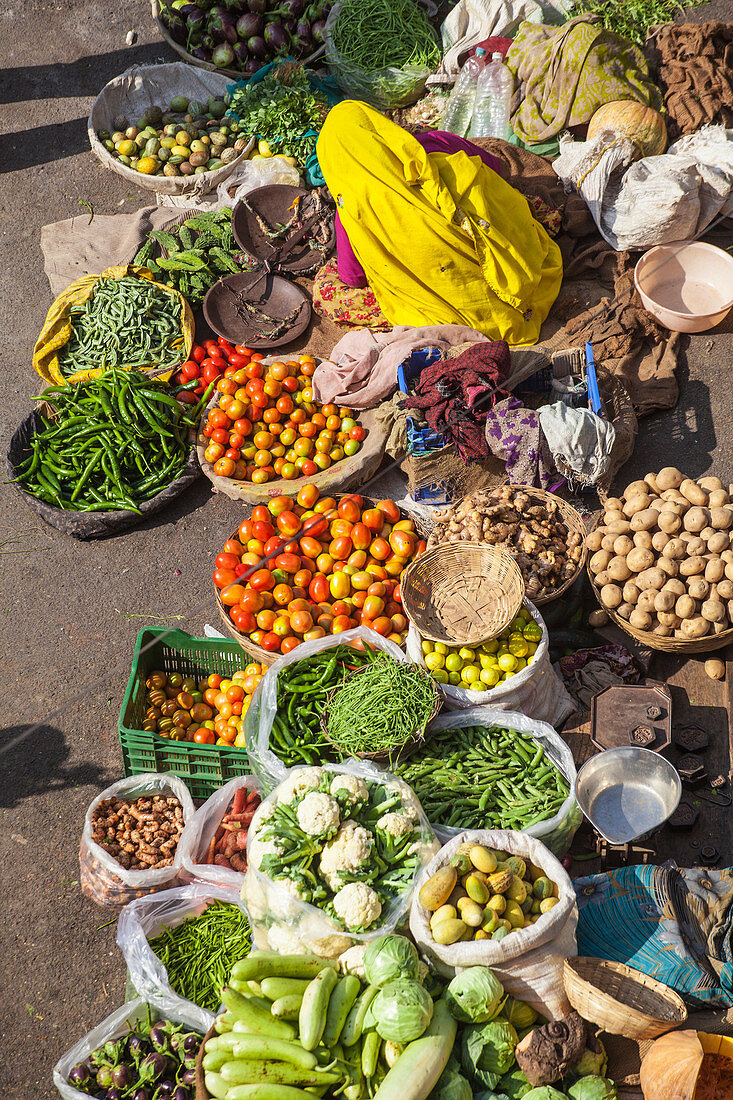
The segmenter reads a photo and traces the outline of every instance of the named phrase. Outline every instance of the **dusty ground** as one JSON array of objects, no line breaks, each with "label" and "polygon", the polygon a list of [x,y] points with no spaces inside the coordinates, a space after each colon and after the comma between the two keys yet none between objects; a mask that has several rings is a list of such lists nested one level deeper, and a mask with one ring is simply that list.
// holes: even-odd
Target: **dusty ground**
[{"label": "dusty ground", "polygon": [[[213,498],[202,479],[181,503],[125,536],[98,543],[80,544],[42,525],[9,487],[3,487],[0,520],[0,634],[4,639],[0,678],[4,725],[0,738],[0,864],[2,911],[0,926],[0,985],[4,991],[2,1023],[3,1098],[16,1100],[54,1095],[49,1074],[58,1055],[123,1000],[125,976],[109,914],[84,899],[79,891],[78,839],[86,806],[99,788],[122,774],[115,726],[137,630],[145,624],[179,625],[195,634],[216,614],[210,595],[210,557],[238,520],[238,509],[224,498]],[[0,300],[4,352],[0,383],[0,443],[3,451],[40,385],[30,366],[31,348],[51,300],[39,245],[40,226],[79,212],[79,200],[88,200],[99,214],[135,210],[145,196],[102,168],[88,151],[85,120],[98,89],[131,64],[175,59],[157,39],[145,0],[44,3],[40,0],[19,0],[0,9],[0,28],[12,66],[0,72],[2,113],[0,215],[5,275]],[[691,342],[680,363],[681,400],[674,413],[645,420],[633,464],[634,473],[673,462],[696,476],[711,470],[733,480],[732,400],[728,373],[733,354],[733,324]],[[731,0],[719,0],[696,10],[694,17],[733,18]],[[31,739],[12,745],[26,723],[47,722]],[[138,44],[126,48],[125,35],[136,29]]]}]

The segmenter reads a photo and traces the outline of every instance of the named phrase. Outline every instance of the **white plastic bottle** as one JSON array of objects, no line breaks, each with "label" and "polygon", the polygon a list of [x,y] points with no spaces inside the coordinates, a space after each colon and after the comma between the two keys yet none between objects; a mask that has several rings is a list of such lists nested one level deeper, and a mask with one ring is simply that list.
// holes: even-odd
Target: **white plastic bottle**
[{"label": "white plastic bottle", "polygon": [[478,48],[473,56],[466,61],[461,69],[448,101],[441,124],[442,129],[462,137],[466,135],[473,114],[479,74],[484,69],[486,52],[483,48]]},{"label": "white plastic bottle", "polygon": [[490,62],[486,63],[478,79],[469,137],[498,137],[506,140],[509,135],[509,118],[514,79],[512,73],[503,62],[501,53],[494,52]]}]

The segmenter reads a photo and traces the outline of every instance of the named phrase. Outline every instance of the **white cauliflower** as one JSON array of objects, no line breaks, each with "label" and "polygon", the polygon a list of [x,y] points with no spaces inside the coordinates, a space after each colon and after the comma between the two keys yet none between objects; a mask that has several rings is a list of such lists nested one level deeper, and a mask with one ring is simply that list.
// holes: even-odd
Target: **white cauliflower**
[{"label": "white cauliflower", "polygon": [[278,886],[287,892],[293,899],[303,900],[304,896],[300,884],[294,880],[289,878],[278,878],[274,880]]},{"label": "white cauliflower", "polygon": [[372,854],[373,838],[369,830],[350,819],[342,824],[337,834],[325,844],[320,858],[319,873],[332,891],[336,893],[342,885],[338,872],[357,873],[368,862]]},{"label": "white cauliflower", "polygon": [[322,779],[323,772],[320,767],[305,767],[296,770],[285,780],[279,786],[276,791],[278,802],[290,804],[304,796],[307,792],[315,790],[319,785]]},{"label": "white cauliflower", "polygon": [[296,814],[299,825],[304,832],[313,837],[324,837],[332,835],[338,828],[340,821],[340,809],[336,800],[328,794],[312,791],[307,793],[297,807]]},{"label": "white cauliflower", "polygon": [[345,975],[349,974],[354,975],[362,979],[365,979],[364,962],[364,958],[368,944],[356,944],[341,954],[338,960],[341,971]]},{"label": "white cauliflower", "polygon": [[380,917],[382,908],[379,897],[374,889],[365,883],[357,882],[345,885],[335,896],[333,900],[334,910],[340,921],[349,929],[368,928]]},{"label": "white cauliflower", "polygon": [[281,851],[281,845],[277,839],[263,840],[256,836],[250,841],[248,857],[248,865],[255,869],[259,869],[265,856],[270,854],[275,855],[279,855]]},{"label": "white cauliflower", "polygon": [[267,938],[269,949],[280,954],[302,954],[304,949],[298,936],[285,925],[273,925],[269,930],[267,934]]},{"label": "white cauliflower", "polygon": [[359,801],[365,801],[368,797],[368,789],[366,784],[360,777],[349,774],[336,774],[330,785],[330,793],[335,796],[338,792],[342,792],[347,796],[348,800],[352,805]]},{"label": "white cauliflower", "polygon": [[376,828],[394,838],[398,838],[409,835],[414,831],[414,824],[412,820],[406,813],[394,812],[388,812],[380,817],[376,824]]}]

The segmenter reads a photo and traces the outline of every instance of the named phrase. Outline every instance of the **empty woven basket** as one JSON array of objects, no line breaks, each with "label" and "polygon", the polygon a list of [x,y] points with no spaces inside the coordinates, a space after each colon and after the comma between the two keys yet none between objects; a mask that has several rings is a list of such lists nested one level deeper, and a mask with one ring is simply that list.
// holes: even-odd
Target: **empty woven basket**
[{"label": "empty woven basket", "polygon": [[637,1040],[652,1039],[683,1024],[687,1018],[687,1010],[681,998],[669,987],[641,972],[621,963],[585,957],[565,959],[563,978],[566,995],[571,1004],[582,1017],[610,1033]]},{"label": "empty woven basket", "polygon": [[440,545],[426,551],[406,569],[401,578],[402,600],[405,612],[423,638],[449,645],[473,645],[497,636],[515,617],[522,604],[524,593],[524,583],[518,566],[511,556],[496,547],[484,544],[461,542]]}]

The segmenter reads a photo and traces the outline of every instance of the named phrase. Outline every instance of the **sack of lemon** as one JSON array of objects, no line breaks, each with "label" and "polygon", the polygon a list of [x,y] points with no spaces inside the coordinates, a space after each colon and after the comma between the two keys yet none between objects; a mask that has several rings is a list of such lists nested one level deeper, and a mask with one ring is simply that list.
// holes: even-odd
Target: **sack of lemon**
[{"label": "sack of lemon", "polygon": [[509,679],[533,662],[535,654],[542,638],[542,629],[533,619],[529,610],[524,606],[506,629],[496,638],[473,647],[450,647],[442,643],[435,643],[425,639],[420,642],[425,665],[437,682],[476,691],[486,691]]}]

